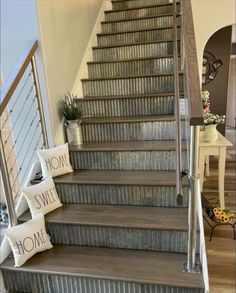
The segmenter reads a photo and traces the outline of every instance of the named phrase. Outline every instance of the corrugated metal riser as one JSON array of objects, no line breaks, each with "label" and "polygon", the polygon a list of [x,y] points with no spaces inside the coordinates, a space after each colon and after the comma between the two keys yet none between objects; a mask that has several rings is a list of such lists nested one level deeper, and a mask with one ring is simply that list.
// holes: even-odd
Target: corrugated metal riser
[{"label": "corrugated metal riser", "polygon": [[174,96],[167,96],[163,97],[128,98],[112,99],[88,100],[82,99],[78,100],[77,104],[83,111],[83,117],[119,117],[144,116],[166,114],[174,114]]},{"label": "corrugated metal riser", "polygon": [[171,5],[167,5],[165,6],[159,6],[147,8],[141,8],[137,9],[120,11],[108,13],[105,14],[105,20],[108,21],[119,20],[136,18],[141,17],[155,16],[158,15],[169,14],[173,13],[173,6]]},{"label": "corrugated metal riser", "polygon": [[[164,75],[162,76],[136,77],[132,78],[107,79],[103,80],[86,80],[82,81],[83,88],[83,92],[85,97],[108,96],[115,96],[138,95],[146,94],[169,93],[174,93],[174,75]],[[183,91],[183,77],[184,76],[180,75],[180,90]]]},{"label": "corrugated metal riser", "polygon": [[20,292],[31,293],[118,293],[167,293],[204,293],[203,289],[180,288],[163,285],[156,285],[137,283],[121,281],[92,278],[68,276],[64,275],[54,275],[42,273],[33,273],[3,270],[4,283],[7,289]]},{"label": "corrugated metal riser", "polygon": [[[175,121],[166,121],[162,122],[156,121],[158,122],[142,122],[106,123],[90,124],[86,124],[82,125],[82,130],[83,138],[84,142],[88,142],[117,141],[135,141],[142,140],[140,141],[149,140],[174,140],[176,135],[175,125]],[[183,122],[181,127],[182,133],[182,139],[186,139],[185,126]]]},{"label": "corrugated metal riser", "polygon": [[[163,171],[176,170],[176,151],[165,151],[96,151],[70,152],[70,159],[72,166],[74,170],[138,170]],[[187,152],[182,153],[183,166],[184,170],[188,168],[187,159]]]},{"label": "corrugated metal riser", "polygon": [[127,46],[123,46],[110,48],[104,48],[94,49],[93,52],[94,61],[105,61],[118,60],[129,59],[153,57],[157,57],[169,55],[173,55],[173,42],[159,42],[161,43],[156,43],[146,44]]},{"label": "corrugated metal riser", "polygon": [[173,58],[163,58],[159,59],[138,60],[122,62],[109,63],[93,64],[89,64],[88,66],[89,78],[106,78],[117,77],[136,76],[140,76],[154,74],[166,74],[174,72],[174,62]]},{"label": "corrugated metal riser", "polygon": [[[104,36],[98,35],[97,41],[98,39],[98,46],[107,46],[122,45],[133,43],[149,42],[161,40],[172,40],[173,38],[173,28],[162,28],[164,29],[150,30],[139,32],[133,32],[111,35],[102,35]],[[180,31],[178,29],[178,37]]]},{"label": "corrugated metal riser", "polygon": [[143,7],[145,3],[145,6],[154,5],[167,4],[171,2],[167,0],[132,0],[131,1],[127,1],[115,2],[112,3],[112,9],[114,10],[125,9],[139,7]]},{"label": "corrugated metal riser", "polygon": [[173,17],[171,16],[161,16],[159,17],[154,17],[146,19],[128,20],[123,21],[106,23],[102,23],[102,33],[119,32],[124,31],[128,31],[142,29],[146,29],[154,27],[163,27],[172,26],[173,24]]},{"label": "corrugated metal riser", "polygon": [[[88,204],[115,205],[129,205],[140,206],[173,207],[179,207],[176,200],[176,188],[173,186],[153,186],[125,185],[120,185],[84,184],[66,184],[62,183],[60,184],[56,183],[56,188],[60,198],[63,203]],[[183,205],[180,207],[188,207],[188,195],[189,191],[188,187],[183,187]]]},{"label": "corrugated metal riser", "polygon": [[52,243],[57,244],[71,245],[90,246],[112,248],[120,248],[144,250],[154,251],[187,253],[187,231],[162,231],[146,229],[119,228],[96,226],[77,225],[69,224],[70,225],[62,224],[57,224],[47,223],[46,226],[51,239]]}]

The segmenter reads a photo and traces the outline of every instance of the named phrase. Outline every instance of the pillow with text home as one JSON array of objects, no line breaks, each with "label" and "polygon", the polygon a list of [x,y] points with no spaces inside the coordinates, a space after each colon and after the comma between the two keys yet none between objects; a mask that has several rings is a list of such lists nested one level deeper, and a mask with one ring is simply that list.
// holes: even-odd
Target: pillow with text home
[{"label": "pillow with text home", "polygon": [[69,158],[69,154],[68,143],[52,148],[39,150],[37,152],[40,161],[42,172],[42,174],[44,179],[48,177],[49,176],[54,177],[65,174],[73,172],[72,166],[71,166]]},{"label": "pillow with text home", "polygon": [[50,238],[45,229],[45,223],[43,213],[33,219],[27,222],[7,229],[5,233],[6,237],[8,240],[12,250],[15,262],[15,267],[20,267],[30,258],[37,253],[50,249],[53,247],[50,241]]}]

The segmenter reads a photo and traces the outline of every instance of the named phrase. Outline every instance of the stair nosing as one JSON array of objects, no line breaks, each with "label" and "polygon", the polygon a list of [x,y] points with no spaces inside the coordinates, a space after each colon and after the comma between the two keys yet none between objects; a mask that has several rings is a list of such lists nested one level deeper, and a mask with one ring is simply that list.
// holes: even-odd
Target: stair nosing
[{"label": "stair nosing", "polygon": [[[94,226],[116,228],[145,230],[166,231],[180,231],[187,232],[187,222],[188,208],[164,207],[149,207],[137,206],[121,205],[123,206],[115,205],[107,205],[85,204],[64,203],[63,206],[45,215],[45,223],[52,224],[70,225],[87,226]],[[31,216],[30,211],[28,210],[18,218],[19,222],[24,222],[30,220]],[[119,217],[114,217],[120,214],[122,214],[129,217],[130,222],[125,221],[121,222]],[[63,215],[67,216],[74,212],[78,212],[78,217],[69,218],[61,217]],[[165,225],[166,220],[162,215],[170,216],[171,222],[169,225]],[[158,214],[158,218],[151,220],[147,218],[147,214],[153,216]],[[148,222],[137,222],[138,217],[145,219],[146,218]],[[92,217],[88,217],[88,214],[94,215],[94,220]],[[107,221],[112,217],[114,221]],[[176,226],[176,220],[180,221]],[[173,219],[173,212],[176,217]]]},{"label": "stair nosing", "polygon": [[[125,152],[140,152],[145,151],[149,152],[156,151],[175,151],[176,149],[176,141],[174,140],[169,140],[165,141],[141,141],[119,142],[90,142],[84,143],[81,145],[70,145],[69,148],[70,152]],[[186,141],[182,141],[182,150],[186,150]]]},{"label": "stair nosing", "polygon": [[131,43],[119,45],[100,46],[95,46],[91,48],[94,50],[102,49],[115,48],[124,47],[137,46],[137,45],[139,46],[149,44],[167,43],[173,43],[173,40],[157,40],[155,41],[143,42],[135,43]]},{"label": "stair nosing", "polygon": [[[176,171],[143,171],[111,170],[79,170],[72,173],[60,176],[54,178],[55,184],[65,184],[84,185],[88,185],[125,186],[176,186]],[[183,186],[185,187],[189,186],[188,178],[184,176],[183,181]],[[105,175],[101,178],[105,178],[105,180],[101,180],[98,175]],[[146,176],[144,179],[144,174]]]},{"label": "stair nosing", "polygon": [[[171,96],[175,96],[175,94],[174,92],[170,92],[168,93],[165,92],[161,93],[151,94],[147,94],[141,95],[143,94],[120,96],[87,96],[82,98],[78,98],[76,99],[78,103],[79,102],[85,100],[85,101],[98,100],[108,100],[119,99],[123,99],[148,98],[153,98],[157,97],[158,98]],[[185,95],[184,94],[182,91],[181,96]]]},{"label": "stair nosing", "polygon": [[173,14],[168,13],[166,14],[156,15],[152,16],[148,16],[133,18],[118,20],[106,20],[101,22],[101,24],[105,24],[112,23],[121,22],[132,21],[145,19],[149,19],[163,17],[173,16]]},{"label": "stair nosing", "polygon": [[[91,61],[87,62],[88,65],[103,64],[113,63],[117,63],[137,61],[153,60],[158,59],[165,59],[167,58],[174,59],[173,53],[172,55],[159,56],[155,57],[156,56],[145,57],[137,58],[125,59],[106,61]],[[179,56],[180,58],[180,55]]]},{"label": "stair nosing", "polygon": [[163,4],[158,4],[146,6],[140,7],[135,7],[122,9],[116,10],[106,10],[105,13],[106,14],[119,12],[126,11],[137,10],[151,8],[158,7],[169,6],[173,6],[173,3],[167,3]]},{"label": "stair nosing", "polygon": [[[161,30],[172,29],[174,28],[173,24],[172,26],[154,27],[147,28],[134,30],[120,31],[116,32],[102,33],[97,33],[98,38],[99,37],[106,36],[110,36],[120,34],[126,34],[126,33],[128,34],[140,32],[150,31],[157,30]],[[176,27],[180,27],[179,25]]]},{"label": "stair nosing", "polygon": [[[97,78],[87,78],[81,79],[81,82],[93,81],[106,80],[112,80],[125,79],[142,78],[156,77],[163,76],[174,76],[175,73],[174,72],[172,73],[159,73],[153,74],[137,75],[124,76],[118,77],[113,77]],[[178,71],[180,72],[178,73],[182,75],[183,73],[182,71]]]},{"label": "stair nosing", "polygon": [[166,121],[175,121],[175,115],[164,114],[166,115],[140,116],[135,116],[129,117],[131,116],[123,117],[95,117],[83,118],[81,119],[82,123],[82,125],[85,124],[96,124],[115,123],[127,123],[146,122],[154,122],[161,121],[159,122]]},{"label": "stair nosing", "polygon": [[[137,0],[111,0],[112,3],[121,3],[124,2],[122,3],[135,1]],[[170,2],[168,3],[167,1],[167,4],[170,4]],[[178,0],[177,3],[179,3]]]}]

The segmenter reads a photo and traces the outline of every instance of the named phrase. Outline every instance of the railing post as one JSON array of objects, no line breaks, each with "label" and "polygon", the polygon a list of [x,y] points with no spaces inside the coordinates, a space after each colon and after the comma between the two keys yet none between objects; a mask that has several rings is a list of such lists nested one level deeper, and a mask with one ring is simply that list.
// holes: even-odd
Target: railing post
[{"label": "railing post", "polygon": [[35,55],[33,55],[31,60],[31,64],[32,68],[34,82],[36,94],[37,101],[39,114],[42,130],[43,141],[43,145],[46,149],[49,146],[48,141],[47,132],[45,118],[44,113],[42,100],[40,87],[37,68],[35,57]]},{"label": "railing post", "polygon": [[173,3],[173,27],[174,45],[173,43],[174,49],[174,77],[175,99],[175,106],[176,128],[176,188],[177,202],[180,206],[182,203],[182,157],[181,136],[181,128],[180,107],[180,96],[179,75],[179,69],[178,46],[177,25],[177,20],[176,22],[177,15],[176,0],[174,0]]},{"label": "railing post", "polygon": [[3,183],[5,195],[6,204],[8,212],[9,219],[9,223],[11,227],[17,225],[17,218],[14,205],[13,193],[12,192],[9,174],[7,164],[3,143],[1,131],[0,133],[0,169],[2,176]]},{"label": "railing post", "polygon": [[182,1],[179,2],[180,8],[179,18],[180,20],[180,70],[183,71],[184,71],[185,67],[185,51],[184,42],[185,44],[183,29],[184,24],[183,20],[183,16]]},{"label": "railing post", "polygon": [[190,186],[189,200],[188,215],[188,250],[187,261],[184,265],[183,269],[185,272],[198,273],[200,272],[200,267],[196,260],[197,233],[197,203],[198,181],[199,176],[198,169],[198,150],[199,130],[199,126],[191,126],[190,129],[190,168],[189,172]]}]

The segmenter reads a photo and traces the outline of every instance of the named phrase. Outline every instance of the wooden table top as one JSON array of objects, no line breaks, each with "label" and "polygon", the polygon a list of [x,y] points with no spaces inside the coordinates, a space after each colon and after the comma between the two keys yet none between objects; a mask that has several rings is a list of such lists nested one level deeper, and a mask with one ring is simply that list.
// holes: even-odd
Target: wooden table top
[{"label": "wooden table top", "polygon": [[214,146],[219,147],[227,147],[232,146],[232,143],[217,130],[218,134],[218,138],[216,142],[208,142],[204,141],[204,131],[200,131],[199,138],[199,147],[210,147]]}]

